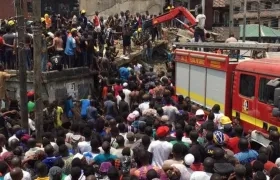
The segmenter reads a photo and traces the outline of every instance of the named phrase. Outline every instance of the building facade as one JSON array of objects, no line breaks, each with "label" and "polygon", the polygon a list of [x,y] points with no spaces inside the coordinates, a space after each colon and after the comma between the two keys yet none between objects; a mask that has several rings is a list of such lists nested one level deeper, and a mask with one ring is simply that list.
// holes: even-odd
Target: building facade
[{"label": "building facade", "polygon": [[[259,0],[247,0],[246,22],[248,24],[259,24],[258,15],[258,11],[260,8],[260,24],[266,26],[277,29],[279,29],[280,25],[280,18],[279,20],[280,14],[280,1],[278,0],[260,0],[260,5],[258,1]],[[235,24],[243,24],[244,14],[244,3],[239,1],[236,1],[234,5],[234,16]]]}]

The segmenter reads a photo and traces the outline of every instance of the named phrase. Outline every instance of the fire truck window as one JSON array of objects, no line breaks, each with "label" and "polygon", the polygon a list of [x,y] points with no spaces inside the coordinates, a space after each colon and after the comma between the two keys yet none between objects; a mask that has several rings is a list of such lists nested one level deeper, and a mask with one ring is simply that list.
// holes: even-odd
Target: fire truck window
[{"label": "fire truck window", "polygon": [[274,96],[274,88],[272,86],[268,86],[266,85],[270,80],[271,79],[261,78],[260,77],[259,90],[259,101],[269,104],[272,104],[273,106]]},{"label": "fire truck window", "polygon": [[256,80],[255,76],[253,76],[245,74],[241,74],[240,79],[240,84],[239,93],[242,95],[250,98],[255,96],[255,82]]}]

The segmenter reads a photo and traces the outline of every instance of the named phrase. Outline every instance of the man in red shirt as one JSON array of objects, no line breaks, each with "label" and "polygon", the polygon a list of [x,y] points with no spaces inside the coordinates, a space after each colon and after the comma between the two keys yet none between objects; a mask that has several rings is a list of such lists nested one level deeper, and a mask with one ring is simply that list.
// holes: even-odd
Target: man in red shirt
[{"label": "man in red shirt", "polygon": [[241,126],[237,126],[233,129],[235,130],[235,134],[236,136],[232,138],[229,138],[227,146],[229,146],[227,147],[235,153],[233,154],[236,154],[240,152],[240,150],[238,146],[239,141],[243,134],[243,128]]},{"label": "man in red shirt", "polygon": [[99,15],[98,17],[99,14],[96,10],[95,15],[93,19],[94,26],[95,28],[100,26]]}]

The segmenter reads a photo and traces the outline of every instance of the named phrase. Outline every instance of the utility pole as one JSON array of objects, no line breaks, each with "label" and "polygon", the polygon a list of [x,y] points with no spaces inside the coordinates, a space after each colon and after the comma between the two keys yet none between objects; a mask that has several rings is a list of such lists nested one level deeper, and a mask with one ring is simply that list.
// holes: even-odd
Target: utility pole
[{"label": "utility pole", "polygon": [[33,23],[34,21],[33,28],[33,32],[34,36],[33,41],[33,48],[34,68],[34,82],[35,102],[35,115],[36,137],[37,141],[40,142],[42,141],[43,123],[43,110],[42,89],[42,83],[41,79],[42,75],[41,66],[42,43],[41,16],[41,0],[33,0]]},{"label": "utility pole", "polygon": [[233,0],[229,0],[229,4],[230,2],[229,7],[229,34],[233,34],[233,26],[234,28],[233,22],[234,24],[233,15]]},{"label": "utility pole", "polygon": [[28,119],[27,96],[27,87],[26,80],[27,82],[26,65],[26,55],[24,50],[25,38],[25,32],[24,11],[24,1],[22,0],[16,0],[14,1],[15,5],[17,20],[17,48],[17,62],[19,62],[19,66],[18,64],[19,70],[20,90],[20,106],[21,112],[20,110],[21,120],[21,124],[24,129],[29,129]]},{"label": "utility pole", "polygon": [[243,17],[243,42],[245,42],[246,38],[246,21],[247,15],[246,17],[247,5],[247,0],[244,0],[244,10],[243,14],[244,12]]},{"label": "utility pole", "polygon": [[258,36],[258,42],[261,43],[261,38],[262,40],[261,33],[261,16],[260,18],[261,10],[261,4],[260,0],[258,0],[258,31],[259,35],[258,33],[259,38]]}]

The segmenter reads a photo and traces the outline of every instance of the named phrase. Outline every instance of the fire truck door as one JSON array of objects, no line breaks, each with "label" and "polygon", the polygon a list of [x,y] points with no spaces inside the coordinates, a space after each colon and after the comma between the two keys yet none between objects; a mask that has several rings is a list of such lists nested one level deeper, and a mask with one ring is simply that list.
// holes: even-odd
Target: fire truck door
[{"label": "fire truck door", "polygon": [[255,74],[245,73],[246,72],[242,72],[240,73],[239,92],[238,101],[235,102],[239,104],[238,106],[237,106],[240,111],[240,118],[243,123],[246,123],[247,127],[251,127],[256,125],[255,117],[256,111],[256,97],[258,97],[256,93],[257,93],[256,86],[256,79],[257,79]]}]

